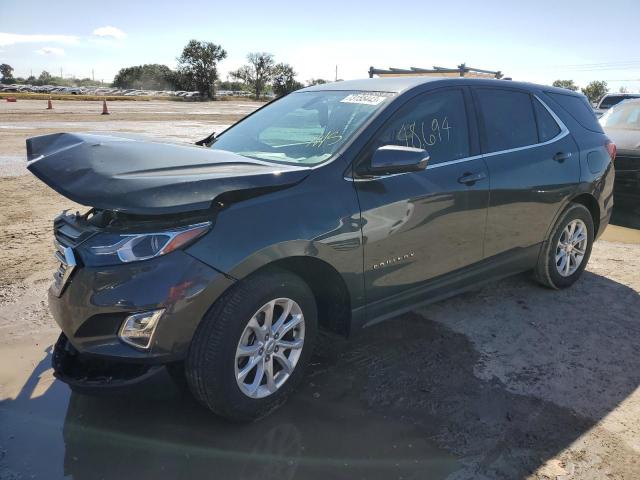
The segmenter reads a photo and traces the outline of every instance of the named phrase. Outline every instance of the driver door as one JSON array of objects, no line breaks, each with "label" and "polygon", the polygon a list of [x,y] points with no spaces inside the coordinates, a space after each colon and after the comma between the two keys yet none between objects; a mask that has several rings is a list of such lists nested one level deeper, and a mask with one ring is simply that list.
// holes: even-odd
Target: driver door
[{"label": "driver door", "polygon": [[[373,138],[355,169],[354,183],[360,203],[364,251],[364,276],[368,317],[378,317],[411,303],[422,296],[432,280],[480,261],[483,257],[483,246],[489,195],[488,170],[482,158],[478,155],[477,134],[469,111],[468,92],[463,88],[449,88],[426,93],[414,98],[401,107]],[[426,169],[415,172],[376,176],[366,175],[366,168],[375,149],[384,145],[396,145],[426,149],[431,157]]]}]

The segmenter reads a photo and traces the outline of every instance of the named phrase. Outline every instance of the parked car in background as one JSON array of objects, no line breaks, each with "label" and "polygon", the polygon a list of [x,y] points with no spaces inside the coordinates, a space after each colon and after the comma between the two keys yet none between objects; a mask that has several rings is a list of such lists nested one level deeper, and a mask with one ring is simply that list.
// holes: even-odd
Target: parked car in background
[{"label": "parked car in background", "polygon": [[615,164],[616,175],[614,187],[614,194],[616,203],[621,205],[635,207],[640,206],[640,99],[630,99],[617,104],[609,110],[599,120],[606,133],[615,143],[617,147],[617,152]]},{"label": "parked car in background", "polygon": [[494,279],[530,270],[541,284],[554,289],[568,288],[579,279],[588,262],[593,242],[607,226],[612,209],[615,147],[602,130],[585,96],[562,89],[508,81],[459,78],[440,79],[413,77],[347,81],[306,88],[269,103],[201,146],[176,145],[119,136],[69,133],[27,139],[28,169],[45,183],[77,203],[92,207],[83,213],[62,212],[54,221],[55,255],[60,264],[49,292],[49,306],[62,331],[52,356],[55,375],[78,391],[114,390],[143,380],[167,366],[173,375],[184,376],[193,394],[216,414],[237,420],[256,419],[282,404],[303,377],[304,369],[313,352],[319,327],[343,335]]},{"label": "parked car in background", "polygon": [[636,98],[640,98],[640,94],[626,93],[614,93],[610,94],[607,94],[602,97],[595,108],[596,116],[599,117],[603,115],[607,110],[621,102],[628,99]]}]

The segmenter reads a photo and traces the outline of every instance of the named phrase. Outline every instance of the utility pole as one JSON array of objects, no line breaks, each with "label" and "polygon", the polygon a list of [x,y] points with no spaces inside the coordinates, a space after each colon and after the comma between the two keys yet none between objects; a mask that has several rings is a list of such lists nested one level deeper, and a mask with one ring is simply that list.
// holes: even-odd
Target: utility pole
[{"label": "utility pole", "polygon": [[92,81],[95,81],[95,77],[94,70],[92,67]]},{"label": "utility pole", "polygon": [[335,70],[335,81],[339,80],[338,79],[338,65],[336,65]]},{"label": "utility pole", "polygon": [[60,68],[60,77],[62,80],[63,76],[63,70],[61,66]]}]

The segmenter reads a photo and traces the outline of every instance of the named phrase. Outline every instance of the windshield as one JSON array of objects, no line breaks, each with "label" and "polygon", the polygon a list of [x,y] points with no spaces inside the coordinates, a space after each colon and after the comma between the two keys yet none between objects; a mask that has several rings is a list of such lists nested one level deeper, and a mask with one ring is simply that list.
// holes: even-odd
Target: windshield
[{"label": "windshield", "polygon": [[613,108],[608,111],[600,118],[600,122],[603,127],[626,129],[640,130],[640,102],[635,101],[622,103]]},{"label": "windshield", "polygon": [[395,94],[384,92],[333,91],[312,91],[291,94],[266,107],[224,132],[210,148],[229,151],[244,156],[261,160],[309,165],[314,165],[328,160],[353,134],[365,122]]}]

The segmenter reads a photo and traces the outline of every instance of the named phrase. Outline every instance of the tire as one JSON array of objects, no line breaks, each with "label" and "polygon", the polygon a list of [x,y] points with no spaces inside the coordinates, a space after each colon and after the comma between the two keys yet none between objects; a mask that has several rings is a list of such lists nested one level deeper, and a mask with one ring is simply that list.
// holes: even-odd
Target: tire
[{"label": "tire", "polygon": [[[305,367],[313,352],[317,328],[317,310],[314,297],[308,285],[296,275],[286,271],[273,269],[257,273],[237,283],[216,302],[202,320],[192,340],[185,364],[185,371],[188,385],[195,398],[217,415],[233,421],[247,422],[263,417],[284,403],[303,377]],[[273,314],[273,328],[277,327],[287,304],[297,315],[289,314],[284,325],[297,325],[281,337],[274,333],[265,338],[267,330],[264,312],[271,310]],[[258,367],[247,374],[242,380],[238,379],[245,367],[254,359],[266,369],[255,391],[247,383],[255,384],[260,371]],[[299,342],[302,338],[301,348],[276,348],[282,341]],[[241,345],[247,349],[256,350],[252,356],[237,358]],[[288,374],[281,359],[289,354],[291,370]],[[272,372],[278,373],[268,377],[269,356],[271,360]],[[283,382],[276,387],[276,379]],[[257,345],[265,346],[257,351]],[[291,337],[297,333],[298,338]]]},{"label": "tire", "polygon": [[[554,289],[561,289],[568,288],[576,282],[586,267],[590,256],[594,240],[594,223],[590,211],[584,206],[580,204],[572,204],[564,211],[556,223],[549,238],[543,244],[535,271],[535,277],[538,282],[547,287]],[[586,231],[586,241],[582,250],[574,250],[585,252],[574,271],[575,263],[568,266],[562,263],[562,256],[556,261],[561,236],[565,241],[567,237],[565,230],[572,224],[576,226],[576,232],[582,225]]]}]

